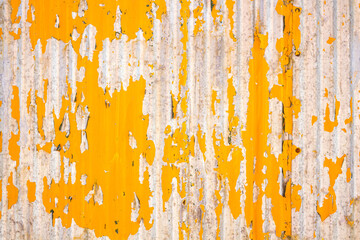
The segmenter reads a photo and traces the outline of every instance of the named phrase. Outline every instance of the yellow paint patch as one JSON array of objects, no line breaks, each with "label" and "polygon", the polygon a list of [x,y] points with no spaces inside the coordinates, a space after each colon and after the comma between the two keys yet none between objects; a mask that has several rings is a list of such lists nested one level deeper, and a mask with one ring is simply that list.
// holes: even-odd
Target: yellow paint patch
[{"label": "yellow paint patch", "polygon": [[8,177],[7,191],[8,209],[10,209],[13,205],[17,203],[18,199],[18,194],[19,192],[18,188],[14,185],[13,180],[13,174],[11,171],[9,178]]},{"label": "yellow paint patch", "polygon": [[352,176],[351,169],[349,168],[347,168],[346,177],[346,181],[349,182],[351,181]]},{"label": "yellow paint patch", "polygon": [[193,34],[194,32],[194,36],[197,36],[199,32],[202,32],[203,30],[203,25],[205,22],[203,15],[203,4],[201,1],[198,6],[194,9],[193,14],[194,18],[196,22],[195,24]]},{"label": "yellow paint patch", "polygon": [[338,101],[337,100],[335,96],[335,112],[334,121],[331,121],[330,118],[330,111],[329,104],[327,104],[324,119],[324,130],[328,132],[332,132],[335,127],[338,126],[338,119],[337,119],[339,111],[340,106],[340,102]]},{"label": "yellow paint patch", "polygon": [[20,127],[19,123],[20,119],[20,109],[19,94],[19,90],[17,86],[13,86],[13,91],[12,93],[13,97],[11,101],[11,114],[12,118],[16,120],[17,124],[17,130],[14,134],[13,130],[11,133],[11,138],[10,138],[8,147],[9,153],[10,156],[13,161],[16,161],[16,168],[17,168],[19,164],[20,154],[20,145],[19,147],[18,142],[20,139]]},{"label": "yellow paint patch", "polygon": [[212,90],[212,103],[211,105],[212,113],[214,116],[216,112],[215,111],[215,103],[219,103],[220,101],[221,100],[217,98],[217,92],[214,90]]},{"label": "yellow paint patch", "polygon": [[27,184],[27,191],[28,189],[27,196],[30,203],[35,201],[36,199],[35,193],[36,191],[36,183],[34,182],[30,182],[28,179]]},{"label": "yellow paint patch", "polygon": [[37,117],[37,121],[38,131],[40,134],[43,140],[45,140],[45,134],[43,129],[43,125],[45,114],[45,105],[47,101],[47,93],[48,81],[46,78],[44,81],[44,87],[43,98],[40,98],[38,95],[38,91],[35,91],[35,98]]},{"label": "yellow paint patch", "polygon": [[[249,60],[249,70],[250,74],[249,89],[250,92],[248,105],[247,116],[246,130],[242,132],[243,143],[246,150],[246,174],[247,184],[245,187],[246,192],[245,207],[245,217],[247,226],[252,225],[250,237],[254,239],[263,239],[267,235],[263,232],[262,205],[263,196],[270,198],[273,206],[271,211],[276,227],[276,235],[279,236],[283,233],[288,237],[291,233],[291,193],[289,177],[291,169],[291,160],[297,155],[296,148],[291,141],[284,141],[283,146],[283,151],[278,160],[271,152],[271,147],[267,144],[268,134],[270,133],[269,118],[269,82],[266,77],[269,67],[264,57],[267,44],[267,35],[261,35],[256,27],[254,38],[254,45],[252,49],[252,54],[253,58]],[[281,167],[284,174],[284,182],[280,183],[283,190],[280,194],[280,186],[278,180]],[[264,192],[261,188],[266,178],[267,184]],[[292,114],[292,111],[288,111],[287,114]],[[285,130],[292,131],[289,127]],[[292,118],[292,116],[286,115],[286,117]]]},{"label": "yellow paint patch", "polygon": [[325,158],[324,165],[324,167],[326,167],[330,170],[328,170],[330,181],[330,185],[328,189],[328,192],[323,200],[322,206],[321,207],[318,201],[317,205],[317,212],[318,212],[320,216],[322,221],[323,221],[332,214],[336,212],[337,208],[336,201],[336,195],[334,189],[335,182],[337,178],[342,172],[341,168],[343,163],[346,156],[346,155],[341,156],[343,157],[337,158],[336,163],[333,162],[332,159]]},{"label": "yellow paint patch", "polygon": [[[234,146],[229,143],[229,145],[225,145],[224,138],[217,139],[215,135],[215,129],[213,135],[213,145],[218,165],[217,171],[219,175],[220,180],[228,179],[228,183],[230,188],[229,191],[229,200],[228,204],[232,214],[235,219],[241,214],[241,206],[240,201],[241,191],[236,189],[236,185],[240,172],[240,163],[243,159],[242,153],[240,148]],[[221,198],[217,199],[221,202]],[[218,215],[218,220],[220,219]]]},{"label": "yellow paint patch", "polygon": [[[52,212],[54,218],[61,218],[63,226],[70,227],[72,219],[80,226],[85,228],[94,229],[97,237],[105,235],[111,238],[123,239],[137,232],[141,221],[148,230],[154,222],[150,220],[153,209],[149,207],[149,199],[152,194],[149,188],[149,174],[147,170],[143,173],[141,182],[139,165],[142,158],[152,165],[155,153],[154,143],[147,138],[147,129],[149,122],[149,117],[142,114],[142,108],[145,91],[145,81],[142,77],[137,81],[131,81],[126,91],[122,89],[113,93],[111,98],[108,92],[97,86],[97,68],[89,65],[84,81],[78,84],[78,94],[82,92],[87,96],[77,109],[87,106],[90,116],[85,130],[77,130],[76,114],[69,111],[68,106],[72,103],[64,97],[59,119],[54,114],[55,128],[59,130],[66,112],[68,115],[71,128],[70,135],[65,131],[57,130],[54,142],[62,158],[61,175],[61,180],[57,183],[50,179],[44,178],[43,202],[47,212]],[[75,183],[65,181],[64,170],[65,157],[76,164],[76,179]],[[132,211],[137,211],[138,215],[135,221],[131,220]],[[79,179],[86,175],[86,184],[82,184]],[[136,142],[136,147],[131,146],[130,141],[133,137]],[[66,151],[64,147],[68,140],[71,146]],[[138,209],[132,210],[132,205],[140,207]],[[67,95],[71,95],[70,87]],[[59,199],[55,206],[55,198]],[[83,142],[87,140],[85,147]],[[79,95],[76,99],[81,99]],[[67,212],[63,212],[66,207]]]},{"label": "yellow paint patch", "polygon": [[228,16],[230,23],[230,36],[235,43],[236,39],[234,33],[234,9],[235,1],[233,0],[226,0],[226,4],[228,11]]},{"label": "yellow paint patch", "polygon": [[327,41],[327,44],[332,44],[335,40],[335,38],[329,37]]},{"label": "yellow paint patch", "polygon": [[329,95],[328,89],[326,87],[325,90],[324,97],[328,97]]},{"label": "yellow paint patch", "polygon": [[317,116],[312,116],[312,125],[314,125],[314,124],[317,120],[318,119]]}]

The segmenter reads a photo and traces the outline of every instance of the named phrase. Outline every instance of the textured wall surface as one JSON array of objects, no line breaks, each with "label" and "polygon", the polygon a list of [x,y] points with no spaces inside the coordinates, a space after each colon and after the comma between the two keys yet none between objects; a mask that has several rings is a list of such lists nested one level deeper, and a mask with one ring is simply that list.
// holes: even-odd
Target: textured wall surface
[{"label": "textured wall surface", "polygon": [[0,0],[0,178],[0,239],[297,239],[360,239],[360,0]]}]

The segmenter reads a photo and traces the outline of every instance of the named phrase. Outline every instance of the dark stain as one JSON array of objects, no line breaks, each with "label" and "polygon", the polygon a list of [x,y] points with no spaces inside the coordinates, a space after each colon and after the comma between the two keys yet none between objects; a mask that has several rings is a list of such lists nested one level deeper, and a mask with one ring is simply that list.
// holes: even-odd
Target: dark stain
[{"label": "dark stain", "polygon": [[215,5],[214,1],[212,0],[211,1],[211,10],[212,12]]},{"label": "dark stain", "polygon": [[59,144],[56,149],[56,151],[60,151],[61,149],[61,145]]}]

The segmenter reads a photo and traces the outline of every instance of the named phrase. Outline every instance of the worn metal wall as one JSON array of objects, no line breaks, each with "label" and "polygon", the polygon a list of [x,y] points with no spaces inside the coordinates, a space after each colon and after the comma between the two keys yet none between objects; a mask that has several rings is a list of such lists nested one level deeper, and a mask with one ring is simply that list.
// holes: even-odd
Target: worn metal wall
[{"label": "worn metal wall", "polygon": [[360,0],[354,0],[140,0],[0,0],[0,40],[2,65],[0,72],[0,239],[229,239],[360,239],[360,88],[359,81],[360,59]]}]

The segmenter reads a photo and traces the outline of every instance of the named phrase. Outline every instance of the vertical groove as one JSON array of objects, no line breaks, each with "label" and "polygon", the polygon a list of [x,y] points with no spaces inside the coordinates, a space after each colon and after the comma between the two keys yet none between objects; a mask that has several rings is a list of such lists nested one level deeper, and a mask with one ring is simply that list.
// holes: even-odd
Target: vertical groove
[{"label": "vertical groove", "polygon": [[[319,121],[317,124],[317,139],[316,145],[317,145],[316,170],[316,176],[315,174],[316,182],[316,191],[318,192],[320,191],[321,183],[320,176],[321,170],[320,172],[321,166],[321,160],[320,160],[322,144],[321,143],[322,139],[321,135],[319,136],[318,134],[322,132],[321,131],[320,127],[322,122],[323,122],[320,117],[322,116],[321,111],[321,95],[322,83],[321,85],[322,64],[320,55],[321,47],[320,43],[321,37],[321,33],[319,23],[320,25],[320,4],[319,0],[316,0],[316,10],[317,30],[317,34],[316,38],[317,44],[317,55],[316,53],[317,72],[316,76],[317,82],[317,88],[318,92],[317,97],[317,101],[318,105],[317,114],[319,117]],[[316,219],[316,239],[320,239],[320,226],[321,224],[318,217]],[[317,195],[317,202],[321,201],[320,200],[319,195]]]}]

